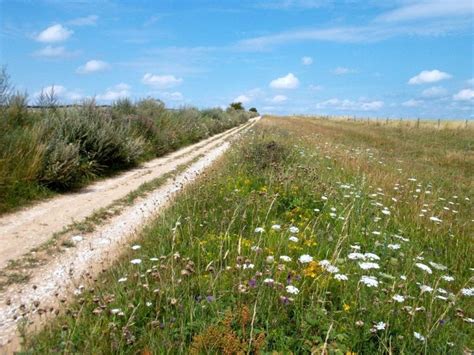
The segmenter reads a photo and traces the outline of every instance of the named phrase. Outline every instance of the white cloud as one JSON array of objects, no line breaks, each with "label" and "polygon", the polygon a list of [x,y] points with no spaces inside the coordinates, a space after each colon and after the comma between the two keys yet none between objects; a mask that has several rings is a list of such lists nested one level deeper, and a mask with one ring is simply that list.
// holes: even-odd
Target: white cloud
[{"label": "white cloud", "polygon": [[467,80],[467,84],[471,86],[474,86],[474,78],[470,78],[472,79]]},{"label": "white cloud", "polygon": [[298,87],[299,85],[299,79],[293,74],[291,73],[286,74],[288,75],[273,80],[271,81],[269,86],[272,88],[279,89],[294,89]]},{"label": "white cloud", "polygon": [[472,16],[473,10],[473,5],[472,0],[421,0],[406,2],[406,4],[392,11],[383,14],[376,19],[377,21],[388,22],[392,22],[411,21],[423,19],[460,16]]},{"label": "white cloud", "polygon": [[37,35],[36,40],[40,42],[44,42],[48,43],[59,42],[67,40],[73,33],[73,31],[68,29],[60,24],[56,24],[47,28],[41,32]]},{"label": "white cloud", "polygon": [[444,88],[440,86],[434,86],[432,87],[431,87],[422,91],[422,96],[426,98],[435,98],[444,96],[447,94],[447,90]]},{"label": "white cloud", "polygon": [[417,107],[423,104],[423,101],[419,100],[411,99],[402,103],[402,106],[407,107]]},{"label": "white cloud", "polygon": [[37,51],[33,52],[33,56],[39,57],[50,58],[66,58],[73,57],[79,54],[79,52],[77,51],[69,51],[63,46],[55,46],[47,45],[47,46]]},{"label": "white cloud", "polygon": [[77,68],[76,72],[80,74],[86,74],[103,71],[109,69],[111,65],[104,61],[98,60],[90,60],[83,65]]},{"label": "white cloud", "polygon": [[274,103],[281,103],[287,101],[287,96],[283,95],[277,95],[273,97],[270,101]]},{"label": "white cloud", "polygon": [[113,87],[109,88],[102,94],[97,95],[97,100],[104,101],[113,101],[117,100],[121,98],[125,98],[130,96],[130,86],[127,84],[123,83],[119,83]]},{"label": "white cloud", "polygon": [[49,94],[53,93],[60,101],[65,100],[71,102],[75,102],[80,100],[84,98],[84,97],[79,91],[75,90],[69,90],[65,87],[61,85],[52,85],[44,87],[39,91],[38,91],[33,94],[33,98],[38,99],[43,91],[44,94]]},{"label": "white cloud", "polygon": [[313,64],[313,60],[312,57],[307,56],[303,56],[301,60],[303,65],[309,65]]},{"label": "white cloud", "polygon": [[246,95],[240,95],[233,99],[233,102],[239,102],[243,104],[244,104],[248,103],[252,101],[252,98]]},{"label": "white cloud", "polygon": [[336,75],[343,75],[351,73],[355,73],[355,70],[350,68],[344,67],[337,67],[331,72]]},{"label": "white cloud", "polygon": [[417,75],[409,79],[408,84],[413,85],[423,84],[428,83],[432,83],[451,78],[452,76],[449,74],[435,69],[435,70],[428,71],[430,70],[425,70],[421,72]]},{"label": "white cloud", "polygon": [[384,106],[384,102],[376,100],[377,101],[370,101],[364,100],[354,101],[346,99],[342,100],[335,98],[333,98],[316,104],[316,109],[327,109],[327,108],[336,110],[345,111],[376,111],[380,109]]},{"label": "white cloud", "polygon": [[142,79],[142,83],[146,85],[149,85],[155,87],[163,88],[176,86],[182,83],[183,79],[179,78],[177,78],[173,75],[155,75],[150,73],[146,73]]},{"label": "white cloud", "polygon": [[88,15],[90,16],[76,18],[72,20],[68,21],[68,24],[74,26],[95,26],[99,17],[96,15]]},{"label": "white cloud", "polygon": [[472,22],[468,17],[464,18],[448,18],[431,21],[428,25],[423,22],[415,22],[407,24],[390,23],[382,22],[368,22],[368,24],[357,26],[320,27],[316,28],[300,29],[290,30],[241,40],[234,44],[233,48],[244,51],[258,51],[267,50],[279,45],[290,44],[305,41],[323,41],[339,43],[370,43],[377,42],[400,36],[405,36],[440,37],[438,36],[454,33],[471,33]]},{"label": "white cloud", "polygon": [[163,98],[163,99],[171,101],[183,101],[184,99],[184,97],[182,93],[177,91],[173,92],[165,92],[161,93],[161,95]]},{"label": "white cloud", "polygon": [[460,90],[457,94],[453,95],[453,99],[456,101],[474,101],[474,90],[472,89],[462,89],[464,90]]}]

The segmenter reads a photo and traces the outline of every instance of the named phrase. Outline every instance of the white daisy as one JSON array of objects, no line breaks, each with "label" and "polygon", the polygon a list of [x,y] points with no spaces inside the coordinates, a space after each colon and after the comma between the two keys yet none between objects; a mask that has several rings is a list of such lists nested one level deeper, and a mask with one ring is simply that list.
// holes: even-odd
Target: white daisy
[{"label": "white daisy", "polygon": [[405,297],[401,295],[397,294],[393,296],[392,299],[396,301],[396,302],[403,303],[405,301]]},{"label": "white daisy", "polygon": [[433,262],[430,261],[429,264],[434,268],[438,270],[443,270],[441,271],[447,270],[447,267],[441,264]]},{"label": "white daisy", "polygon": [[131,263],[136,265],[141,263],[143,261],[140,259],[133,259],[132,258]]},{"label": "white daisy", "polygon": [[428,274],[432,274],[432,272],[431,268],[424,264],[420,263],[416,263],[415,265],[422,270],[428,273]]},{"label": "white daisy", "polygon": [[307,254],[304,254],[300,256],[298,260],[299,260],[300,263],[308,263],[313,261],[313,257]]},{"label": "white daisy", "polygon": [[335,274],[334,277],[336,280],[341,281],[346,281],[348,280],[348,276],[344,274]]},{"label": "white daisy", "polygon": [[378,287],[379,282],[378,281],[375,277],[371,276],[367,276],[365,275],[361,277],[360,282],[364,283],[366,286],[371,287]]},{"label": "white daisy", "polygon": [[364,256],[367,260],[373,261],[376,260],[380,260],[380,257],[373,253],[365,253]]},{"label": "white daisy", "polygon": [[449,275],[445,275],[441,276],[442,279],[448,282],[454,281],[454,277],[453,277]]},{"label": "white daisy", "polygon": [[378,323],[374,325],[374,328],[377,330],[385,330],[386,326],[387,325],[383,322],[378,322]]},{"label": "white daisy", "polygon": [[378,264],[377,263],[369,262],[361,262],[363,263],[359,263],[359,265],[362,269],[366,270],[371,269],[378,269],[380,268]]},{"label": "white daisy", "polygon": [[299,289],[294,286],[290,285],[289,285],[287,286],[286,287],[286,291],[291,294],[297,294],[301,291]]},{"label": "white daisy", "polygon": [[277,224],[274,225],[270,228],[275,231],[280,231],[281,229],[281,225]]},{"label": "white daisy", "polygon": [[291,257],[285,255],[281,255],[283,256],[280,256],[280,260],[284,261],[285,262],[290,262],[292,260]]},{"label": "white daisy", "polygon": [[474,288],[463,288],[462,290],[461,288],[461,293],[465,296],[471,297],[474,296]]},{"label": "white daisy", "polygon": [[425,337],[421,334],[417,332],[414,332],[414,337],[419,340],[421,341],[425,341]]},{"label": "white daisy", "polygon": [[289,229],[290,233],[295,234],[299,232],[299,228],[295,226],[290,226]]}]

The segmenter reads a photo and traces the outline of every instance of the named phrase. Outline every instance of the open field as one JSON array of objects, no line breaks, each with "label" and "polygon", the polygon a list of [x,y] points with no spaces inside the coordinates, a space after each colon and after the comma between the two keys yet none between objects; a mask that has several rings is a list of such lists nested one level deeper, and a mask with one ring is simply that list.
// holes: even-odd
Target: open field
[{"label": "open field", "polygon": [[[369,118],[344,116],[319,116],[318,119],[325,120],[335,121],[339,122],[343,121],[352,122],[355,124],[367,125],[386,126],[403,128],[448,129],[474,129],[474,120],[444,119],[439,119],[437,120],[433,119],[393,118],[375,118],[367,117]],[[308,116],[298,116],[301,117],[315,118],[310,115]]]},{"label": "open field", "polygon": [[73,302],[65,307],[59,316],[38,334],[26,333],[23,349],[35,353],[55,352],[102,353],[249,353],[270,351],[304,353],[469,353],[474,349],[474,307],[473,221],[472,212],[474,157],[472,130],[397,127],[294,117],[265,117],[202,177],[185,190],[178,200],[150,224],[113,265],[105,269],[96,282],[85,280],[77,289]]}]

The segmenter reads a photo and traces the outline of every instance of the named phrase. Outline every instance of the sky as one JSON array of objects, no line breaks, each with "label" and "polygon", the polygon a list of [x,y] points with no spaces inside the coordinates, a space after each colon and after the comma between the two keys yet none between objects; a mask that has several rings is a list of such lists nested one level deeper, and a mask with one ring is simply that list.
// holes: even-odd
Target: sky
[{"label": "sky", "polygon": [[474,0],[181,0],[0,0],[0,64],[5,66],[17,90],[28,93],[31,103],[35,102],[41,90],[49,90],[54,84],[54,91],[63,103],[71,103],[94,97],[99,103],[108,104],[124,96],[135,100],[148,97],[161,99],[167,106],[226,107],[230,102],[241,101],[246,108],[255,107],[262,113],[287,114],[315,114],[391,118],[449,118],[474,119]]}]

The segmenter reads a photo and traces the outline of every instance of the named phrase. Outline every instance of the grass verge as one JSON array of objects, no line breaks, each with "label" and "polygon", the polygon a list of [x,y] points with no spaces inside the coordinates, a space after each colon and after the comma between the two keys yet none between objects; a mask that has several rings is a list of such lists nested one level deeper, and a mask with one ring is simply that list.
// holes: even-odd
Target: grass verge
[{"label": "grass verge", "polygon": [[[470,193],[472,184],[470,174],[458,173],[456,184],[449,184],[450,169],[438,169],[439,160],[449,164],[451,155],[440,148],[450,146],[458,154],[469,157],[469,137],[460,134],[449,136],[432,135],[422,140],[408,130],[387,127],[381,131],[376,126],[359,129],[338,122],[326,123],[308,119],[287,119],[267,118],[261,122],[204,177],[187,189],[175,204],[148,226],[139,239],[95,284],[77,290],[81,293],[65,311],[39,334],[25,338],[24,349],[36,353],[52,352],[109,353],[243,353],[247,352],[342,353],[460,353],[473,350],[473,255]],[[430,153],[424,150],[428,140],[439,146]],[[468,157],[459,169],[466,169],[471,162]],[[384,134],[391,138],[381,143]]]}]

